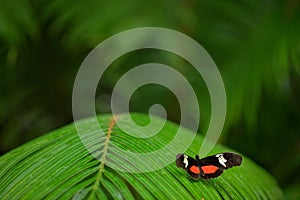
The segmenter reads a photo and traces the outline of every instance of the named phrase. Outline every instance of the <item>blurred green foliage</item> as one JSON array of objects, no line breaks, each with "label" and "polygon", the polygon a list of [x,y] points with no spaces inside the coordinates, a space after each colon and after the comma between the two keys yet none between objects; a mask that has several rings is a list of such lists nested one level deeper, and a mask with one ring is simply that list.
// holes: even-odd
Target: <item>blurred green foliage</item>
[{"label": "blurred green foliage", "polygon": [[[72,121],[71,102],[72,87],[78,68],[89,51],[106,38],[121,31],[142,26],[157,26],[169,28],[185,33],[195,39],[210,53],[220,70],[225,84],[228,101],[227,119],[222,137],[222,142],[244,153],[268,170],[289,193],[300,197],[295,188],[300,182],[300,104],[300,2],[296,0],[260,1],[256,0],[204,1],[191,0],[177,1],[166,0],[142,1],[80,1],[14,0],[0,2],[0,98],[0,150],[2,154],[15,147],[50,130],[61,126]],[[112,64],[101,82],[102,86],[97,93],[97,113],[110,112],[109,98],[115,83],[125,72],[134,66],[149,62],[159,62],[173,66],[188,78],[197,92],[201,107],[201,120],[199,132],[204,132],[209,121],[210,111],[210,100],[205,84],[188,63],[169,53],[146,50],[142,52],[137,51],[123,56]],[[172,93],[161,87],[148,85],[136,92],[132,100],[131,111],[147,112],[150,105],[154,103],[162,103],[167,110],[169,119],[178,122],[180,115],[177,102]]]}]

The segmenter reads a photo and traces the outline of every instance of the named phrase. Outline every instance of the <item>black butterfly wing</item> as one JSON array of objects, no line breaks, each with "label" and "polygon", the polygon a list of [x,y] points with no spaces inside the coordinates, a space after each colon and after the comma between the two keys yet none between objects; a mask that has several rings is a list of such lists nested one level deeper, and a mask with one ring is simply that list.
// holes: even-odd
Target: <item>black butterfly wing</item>
[{"label": "black butterfly wing", "polygon": [[180,168],[183,168],[189,174],[192,179],[197,180],[200,178],[201,171],[199,167],[199,161],[191,157],[184,154],[177,154],[176,159],[176,166]]},{"label": "black butterfly wing", "polygon": [[222,153],[210,156],[209,156],[199,160],[201,171],[204,173],[201,173],[201,177],[205,179],[208,179],[217,177],[222,174],[223,170],[229,169],[230,168],[234,166],[238,166],[241,165],[242,159],[242,157],[240,155],[232,153]]}]

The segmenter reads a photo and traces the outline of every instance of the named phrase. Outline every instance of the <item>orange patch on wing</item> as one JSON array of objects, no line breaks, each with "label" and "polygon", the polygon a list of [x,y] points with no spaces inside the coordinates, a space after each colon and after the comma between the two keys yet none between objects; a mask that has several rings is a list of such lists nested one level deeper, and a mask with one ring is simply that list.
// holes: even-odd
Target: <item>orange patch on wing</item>
[{"label": "orange patch on wing", "polygon": [[205,166],[201,167],[201,168],[205,174],[209,174],[214,173],[218,170],[218,167],[211,165],[207,165],[209,166]]},{"label": "orange patch on wing", "polygon": [[199,174],[200,172],[200,171],[199,167],[193,165],[190,169],[190,171],[196,174]]}]

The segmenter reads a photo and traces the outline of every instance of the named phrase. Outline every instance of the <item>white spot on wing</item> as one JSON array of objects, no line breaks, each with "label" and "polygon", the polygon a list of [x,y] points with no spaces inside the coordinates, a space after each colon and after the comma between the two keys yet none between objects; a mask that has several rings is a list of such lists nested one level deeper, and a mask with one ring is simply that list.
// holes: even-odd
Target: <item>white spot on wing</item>
[{"label": "white spot on wing", "polygon": [[185,164],[185,168],[187,168],[188,164],[188,156],[187,155],[183,155],[184,157],[183,163]]},{"label": "white spot on wing", "polygon": [[220,164],[224,166],[225,168],[226,166],[226,164],[224,164],[228,161],[223,157],[223,154],[217,154],[216,156],[218,159]]}]

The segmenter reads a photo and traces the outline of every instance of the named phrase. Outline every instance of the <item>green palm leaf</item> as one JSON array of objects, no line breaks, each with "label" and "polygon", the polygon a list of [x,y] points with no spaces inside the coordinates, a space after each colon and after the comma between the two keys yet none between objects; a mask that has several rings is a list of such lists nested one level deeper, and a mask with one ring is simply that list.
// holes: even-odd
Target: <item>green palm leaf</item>
[{"label": "green palm leaf", "polygon": [[[249,159],[244,157],[242,165],[226,171],[223,175],[215,179],[207,180],[192,181],[183,170],[177,168],[174,162],[167,166],[155,171],[143,173],[132,173],[116,170],[105,163],[111,162],[124,167],[139,167],[127,162],[122,154],[111,151],[111,144],[113,143],[120,148],[130,151],[141,152],[153,151],[162,147],[172,140],[179,126],[170,122],[166,122],[162,130],[156,135],[146,139],[137,138],[127,134],[119,128],[114,122],[111,115],[100,115],[98,119],[101,126],[106,132],[105,137],[93,138],[87,138],[92,142],[99,144],[95,149],[103,148],[100,157],[101,163],[90,154],[82,143],[73,123],[34,140],[0,157],[0,199],[89,199],[282,199],[282,193],[272,177]],[[198,133],[196,138],[186,153],[192,155],[198,151],[203,139]],[[77,128],[91,132],[93,124],[91,118],[79,122]],[[140,125],[146,125],[149,121],[149,117],[141,114],[132,114],[132,118]],[[223,152],[232,150],[217,144],[212,153]],[[129,123],[121,117],[117,123]],[[152,122],[161,122],[162,119],[155,117]],[[184,129],[185,135],[192,135],[191,131]],[[150,129],[145,129],[145,135],[149,133]],[[169,154],[183,153],[174,151]],[[127,132],[133,127],[128,126]]]}]

